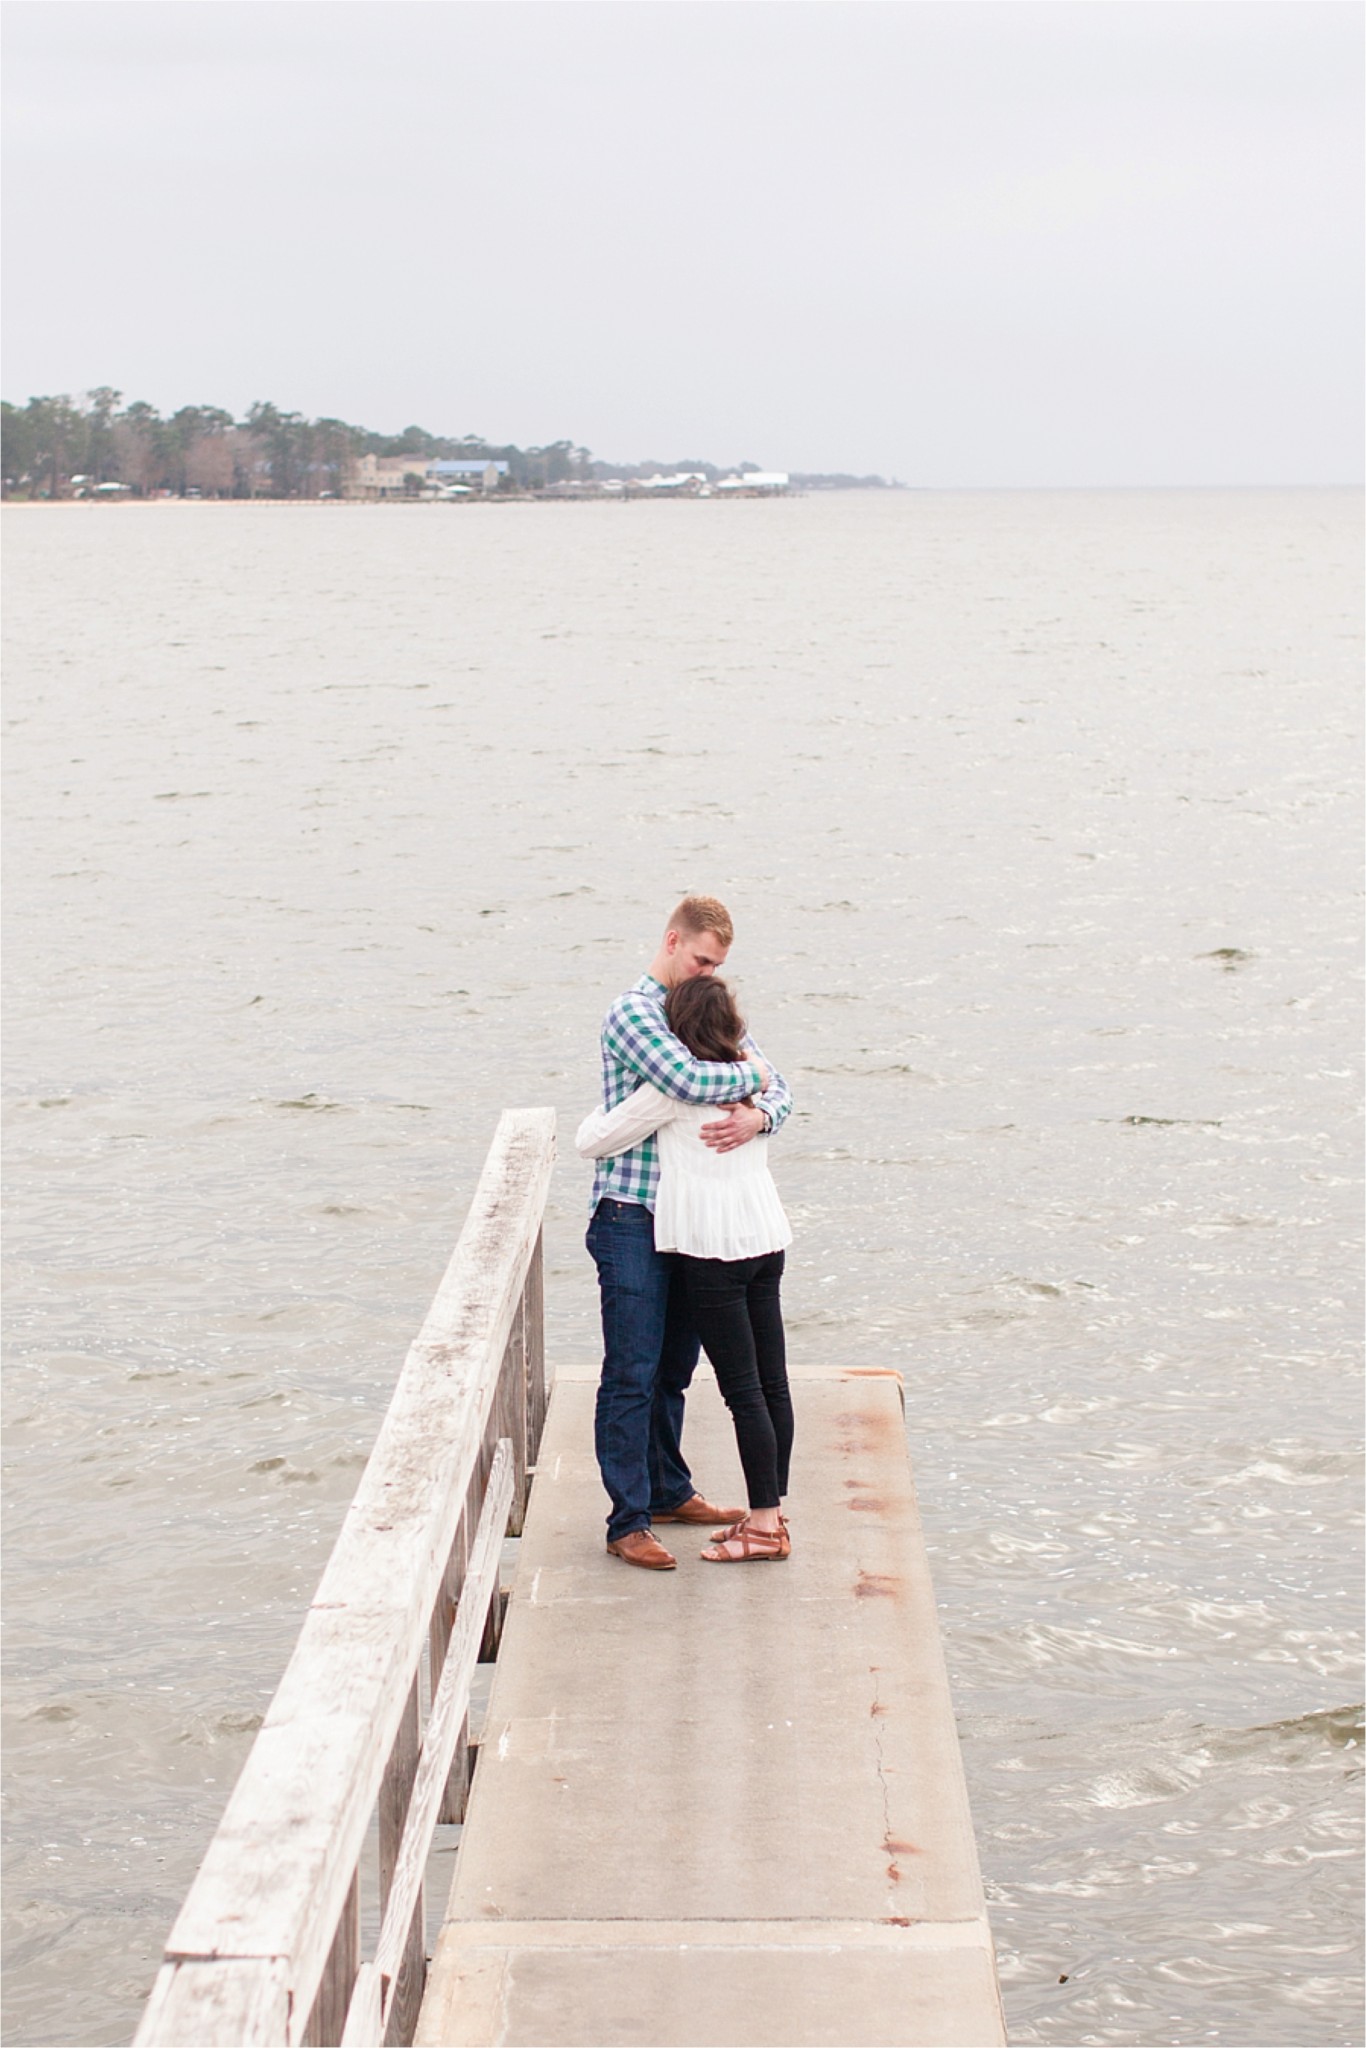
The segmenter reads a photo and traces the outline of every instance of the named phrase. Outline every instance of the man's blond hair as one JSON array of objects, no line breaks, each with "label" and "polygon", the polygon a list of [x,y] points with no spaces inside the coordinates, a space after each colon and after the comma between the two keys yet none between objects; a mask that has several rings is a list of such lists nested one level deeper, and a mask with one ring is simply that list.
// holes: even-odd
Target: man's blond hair
[{"label": "man's blond hair", "polygon": [[725,906],[715,897],[704,895],[689,895],[681,901],[670,917],[666,929],[693,935],[703,932],[713,933],[719,944],[727,949],[732,945],[734,937],[732,920]]}]

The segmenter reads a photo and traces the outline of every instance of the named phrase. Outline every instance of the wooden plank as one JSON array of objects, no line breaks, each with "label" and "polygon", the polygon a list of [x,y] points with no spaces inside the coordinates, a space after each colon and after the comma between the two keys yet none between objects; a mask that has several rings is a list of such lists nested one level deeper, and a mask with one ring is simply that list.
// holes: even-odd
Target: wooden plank
[{"label": "wooden plank", "polygon": [[[410,1812],[412,1792],[417,1773],[422,1738],[420,1717],[419,1678],[415,1678],[381,1789],[379,1804],[379,1892],[382,1917],[390,1904],[395,1869]],[[425,1975],[425,1926],[421,1881],[409,1915],[406,1941],[402,1942],[388,2009],[385,2038],[402,2043],[410,2041],[421,1999]]]},{"label": "wooden plank", "polygon": [[[444,1665],[457,1604],[466,1569],[470,1534],[475,1519],[468,1498],[461,1514],[441,1594],[435,1607],[429,1632],[430,1690],[434,1699]],[[457,1742],[439,1817],[446,1824],[458,1823],[462,1820],[469,1787],[468,1714],[464,1726],[464,1740]]]},{"label": "wooden plank", "polygon": [[[291,1962],[291,1989],[305,2010],[316,1992],[377,1797],[379,1769],[372,1787],[353,1769],[342,1780],[344,1800],[336,1800],[330,1780],[338,1761],[366,1757],[372,1739],[370,1723],[355,1716],[322,1715],[260,1730],[249,1756],[250,1779],[241,1798],[234,1793],[203,1866],[220,1890],[214,1919],[205,1926],[215,1945],[200,1951],[182,1937],[195,1920],[185,1908],[172,1931],[167,1960],[275,1953]],[[304,1909],[326,1891],[333,1897],[331,1915]],[[356,1857],[347,1871],[342,1865],[344,1848],[353,1844]],[[192,1891],[186,1905],[202,1915],[204,1903]],[[337,1869],[343,1880],[334,1892]]]},{"label": "wooden plank", "polygon": [[342,2037],[341,2048],[380,2048],[383,2033],[381,1979],[373,1963],[361,1963]]},{"label": "wooden plank", "polygon": [[466,1583],[436,1697],[427,1726],[389,1900],[376,1949],[376,1965],[382,1977],[393,1977],[401,1954],[405,1916],[411,1916],[420,1888],[451,1759],[465,1720],[485,1605],[496,1596],[501,1548],[512,1499],[514,1464],[511,1446],[505,1441],[498,1446],[483,1513],[472,1545]]},{"label": "wooden plank", "polygon": [[[496,1659],[503,1621],[504,1610],[500,1601],[494,1600],[489,1603],[484,1619],[483,1631],[478,1656],[478,1662],[489,1663]],[[492,1464],[499,1442],[503,1440],[498,1434],[505,1411],[503,1403],[498,1402],[487,1426],[481,1460],[482,1476],[480,1482],[479,1499],[481,1504],[491,1475]]]},{"label": "wooden plank", "polygon": [[292,2000],[290,2042],[301,2042],[301,2048],[339,2048],[359,1966],[359,1877],[356,1871],[351,1880],[308,2020],[301,2033],[295,2031],[294,2022],[300,2007],[298,1999]]},{"label": "wooden plank", "polygon": [[242,2048],[243,2043],[269,2044],[275,2048],[288,2041],[290,2002],[287,1968],[281,1959],[256,1958],[230,1961],[194,1960],[162,1965],[135,2037],[134,2048],[157,2048],[160,2043],[183,2048]]},{"label": "wooden plank", "polygon": [[540,1227],[553,1159],[553,1111],[505,1111],[463,1230],[424,1324],[409,1352],[388,1412],[285,1675],[170,1938],[168,1958],[277,1955],[286,1958],[295,2005],[307,2009],[317,1991],[352,1882],[366,1827],[418,1666],[421,1644],[451,1558],[461,1510],[479,1458],[502,1359]]}]

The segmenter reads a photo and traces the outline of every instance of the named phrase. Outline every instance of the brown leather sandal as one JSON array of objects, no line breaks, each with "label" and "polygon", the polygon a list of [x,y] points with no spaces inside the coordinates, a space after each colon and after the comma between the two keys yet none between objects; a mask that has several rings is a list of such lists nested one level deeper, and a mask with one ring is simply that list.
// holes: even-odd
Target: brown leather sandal
[{"label": "brown leather sandal", "polygon": [[[737,1537],[743,1529],[748,1526],[748,1517],[743,1517],[727,1527],[713,1531],[711,1541],[714,1546]],[[784,1556],[790,1554],[791,1544],[789,1525],[786,1516],[780,1513],[780,1536]]]},{"label": "brown leather sandal", "polygon": [[705,1548],[700,1554],[703,1561],[726,1563],[749,1561],[781,1561],[789,1556],[791,1547],[786,1531],[766,1532],[755,1529],[747,1522],[742,1522],[722,1539],[722,1543],[739,1545],[738,1551],[729,1552],[724,1549]]}]

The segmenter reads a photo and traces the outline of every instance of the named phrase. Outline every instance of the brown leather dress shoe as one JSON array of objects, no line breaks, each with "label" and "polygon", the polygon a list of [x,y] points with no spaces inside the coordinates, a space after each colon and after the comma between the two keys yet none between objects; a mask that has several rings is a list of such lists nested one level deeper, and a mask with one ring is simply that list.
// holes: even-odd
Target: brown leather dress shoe
[{"label": "brown leather dress shoe", "polygon": [[607,1543],[607,1550],[629,1564],[651,1570],[671,1570],[676,1568],[676,1559],[656,1540],[648,1529],[641,1529],[630,1533],[623,1537]]},{"label": "brown leather dress shoe", "polygon": [[746,1513],[745,1509],[716,1508],[700,1494],[695,1494],[675,1509],[665,1512],[652,1512],[652,1521],[658,1523],[708,1524],[734,1523],[743,1519]]}]

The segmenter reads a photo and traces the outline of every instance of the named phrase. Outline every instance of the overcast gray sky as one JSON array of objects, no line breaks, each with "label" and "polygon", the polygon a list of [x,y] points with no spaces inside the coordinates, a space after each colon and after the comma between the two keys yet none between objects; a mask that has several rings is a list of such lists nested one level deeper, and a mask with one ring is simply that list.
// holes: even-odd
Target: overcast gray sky
[{"label": "overcast gray sky", "polygon": [[5,397],[113,386],[162,407],[212,401],[239,411],[258,398],[391,431],[408,423],[534,444],[568,436],[613,459],[701,457],[799,469],[875,470],[931,485],[1343,482],[1361,471],[1361,9],[1337,0],[629,0],[156,0],[15,0],[7,7]]}]

